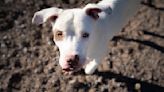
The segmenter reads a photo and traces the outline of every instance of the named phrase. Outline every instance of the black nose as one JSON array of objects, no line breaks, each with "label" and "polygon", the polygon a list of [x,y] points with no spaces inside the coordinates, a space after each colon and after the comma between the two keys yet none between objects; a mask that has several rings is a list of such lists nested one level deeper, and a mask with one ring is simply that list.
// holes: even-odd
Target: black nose
[{"label": "black nose", "polygon": [[77,65],[79,61],[80,57],[79,59],[79,55],[75,55],[73,56],[69,59],[68,59],[67,63],[68,61],[69,65],[73,66],[71,65]]},{"label": "black nose", "polygon": [[76,60],[74,61],[79,61],[79,55],[75,55],[74,59]]}]

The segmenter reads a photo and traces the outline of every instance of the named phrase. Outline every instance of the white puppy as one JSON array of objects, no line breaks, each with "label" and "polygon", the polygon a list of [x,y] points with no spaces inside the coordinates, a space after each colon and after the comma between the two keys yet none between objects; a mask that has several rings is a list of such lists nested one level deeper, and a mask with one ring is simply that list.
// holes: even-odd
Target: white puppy
[{"label": "white puppy", "polygon": [[123,26],[129,17],[138,9],[139,5],[139,0],[103,0],[96,4],[87,4],[84,8],[62,9],[54,7],[50,8],[44,9],[35,13],[32,22],[36,24],[42,24],[48,20],[50,20],[52,25],[52,29],[54,36],[54,40],[56,44],[59,48],[60,54],[59,63],[63,70],[68,73],[76,72],[77,71],[83,67],[85,68],[85,73],[88,74],[92,74],[95,70],[99,64],[105,54],[107,54],[108,48],[107,49],[109,40],[116,32],[120,31]]}]

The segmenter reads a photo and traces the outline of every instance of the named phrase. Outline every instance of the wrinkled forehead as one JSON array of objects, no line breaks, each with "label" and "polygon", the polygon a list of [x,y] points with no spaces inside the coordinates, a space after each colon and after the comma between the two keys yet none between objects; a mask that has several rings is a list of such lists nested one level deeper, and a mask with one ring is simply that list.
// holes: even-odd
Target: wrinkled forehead
[{"label": "wrinkled forehead", "polygon": [[88,16],[86,14],[82,9],[69,9],[67,10],[66,10],[58,16],[58,17],[55,23],[54,22],[53,30],[57,29],[62,31],[69,30],[76,31],[74,30],[79,31],[84,31],[82,30],[88,31],[86,30],[90,29],[91,25],[93,21],[93,19],[92,19]]}]

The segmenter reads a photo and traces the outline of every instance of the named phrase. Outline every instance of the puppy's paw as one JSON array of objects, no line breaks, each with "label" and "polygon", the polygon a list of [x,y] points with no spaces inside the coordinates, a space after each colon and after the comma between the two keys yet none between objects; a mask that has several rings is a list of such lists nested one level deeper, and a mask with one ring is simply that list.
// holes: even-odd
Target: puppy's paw
[{"label": "puppy's paw", "polygon": [[98,63],[94,60],[90,62],[85,66],[85,73],[88,74],[93,74],[96,69],[98,65]]}]

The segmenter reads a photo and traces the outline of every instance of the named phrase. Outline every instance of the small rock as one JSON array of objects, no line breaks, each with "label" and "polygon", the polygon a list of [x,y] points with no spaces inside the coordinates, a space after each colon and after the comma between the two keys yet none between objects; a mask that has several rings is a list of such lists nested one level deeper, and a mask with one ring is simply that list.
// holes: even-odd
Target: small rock
[{"label": "small rock", "polygon": [[101,92],[108,92],[108,85],[103,85],[101,88]]},{"label": "small rock", "polygon": [[3,40],[5,40],[9,37],[6,35],[4,37],[3,35]]},{"label": "small rock", "polygon": [[129,76],[132,78],[134,78],[134,75]]},{"label": "small rock", "polygon": [[23,52],[26,53],[27,53],[27,48],[25,48],[27,47],[23,48]]},{"label": "small rock", "polygon": [[96,92],[96,89],[95,88],[91,88],[91,90],[90,88],[88,92]]},{"label": "small rock", "polygon": [[136,83],[135,86],[135,90],[139,90],[138,91],[141,89],[141,84],[140,83]]},{"label": "small rock", "polygon": [[1,43],[1,48],[7,47],[6,46],[6,44],[5,43]]},{"label": "small rock", "polygon": [[7,56],[4,54],[3,53],[2,58],[5,58]]},{"label": "small rock", "polygon": [[96,82],[101,83],[103,78],[101,77],[99,77],[96,81]]},{"label": "small rock", "polygon": [[70,79],[69,84],[74,84],[78,82],[78,80],[76,78],[71,80]]},{"label": "small rock", "polygon": [[8,59],[11,55],[11,53],[8,53],[7,56]]},{"label": "small rock", "polygon": [[54,51],[58,51],[59,50],[57,46],[54,46]]},{"label": "small rock", "polygon": [[34,72],[34,73],[38,73],[38,74],[43,72],[43,68],[41,67],[39,67],[35,69]]},{"label": "small rock", "polygon": [[51,45],[51,42],[49,41],[46,43],[49,45]]},{"label": "small rock", "polygon": [[21,24],[20,27],[21,28],[25,28],[26,27],[25,24]]}]

